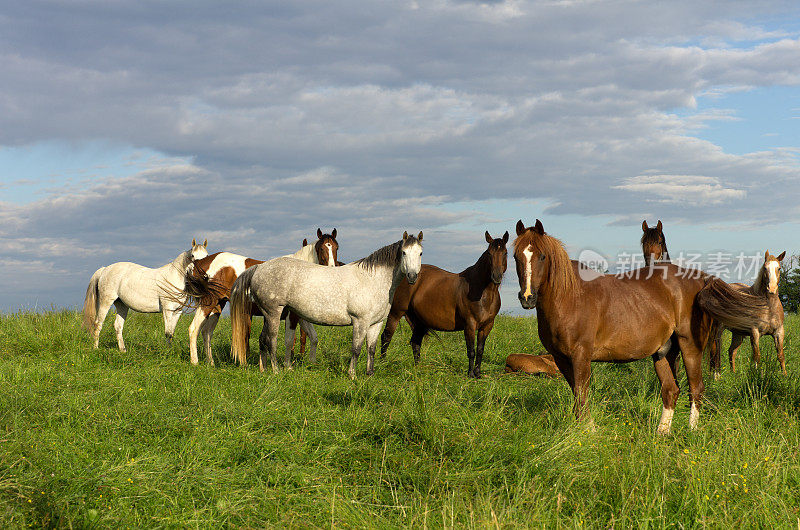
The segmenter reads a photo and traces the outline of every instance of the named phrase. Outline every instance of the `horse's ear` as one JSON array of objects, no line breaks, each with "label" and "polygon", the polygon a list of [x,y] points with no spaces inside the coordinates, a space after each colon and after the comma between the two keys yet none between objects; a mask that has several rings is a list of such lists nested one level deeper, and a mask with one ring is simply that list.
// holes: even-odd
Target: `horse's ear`
[{"label": "horse's ear", "polygon": [[648,229],[649,228],[646,220],[643,220],[642,224],[642,228],[643,232],[646,232]]},{"label": "horse's ear", "polygon": [[322,234],[323,235],[320,228],[318,228],[317,232],[317,236],[318,238],[322,238]]},{"label": "horse's ear", "polygon": [[331,233],[331,234],[334,240],[337,236],[337,229],[335,228],[334,227]]},{"label": "horse's ear", "polygon": [[539,219],[536,219],[536,222],[534,226],[534,231],[541,235],[545,234],[542,223]]},{"label": "horse's ear", "polygon": [[303,247],[307,246],[308,244],[307,238],[304,238],[302,244]]},{"label": "horse's ear", "polygon": [[525,227],[522,221],[523,220],[518,220],[517,224],[516,225],[516,232],[517,236],[521,236],[525,231]]},{"label": "horse's ear", "polygon": [[779,262],[783,260],[785,256],[786,252],[787,251],[784,251],[776,258]]},{"label": "horse's ear", "polygon": [[662,231],[663,226],[661,220],[658,220],[656,229],[657,228],[659,232],[663,232]]},{"label": "horse's ear", "polygon": [[507,243],[509,239],[509,232],[507,231],[506,230],[502,238],[504,243]]},{"label": "horse's ear", "polygon": [[207,246],[207,237],[206,240],[205,238],[202,246],[205,247]]},{"label": "horse's ear", "polygon": [[485,234],[485,238],[487,242],[487,243],[491,244],[493,240],[493,239],[488,231],[486,231]]},{"label": "horse's ear", "polygon": [[423,240],[423,233],[424,232],[420,231],[417,238],[419,242]]},{"label": "horse's ear", "polygon": [[193,238],[191,245],[193,249],[196,245],[196,240]]},{"label": "horse's ear", "polygon": [[407,231],[404,231],[403,235],[403,239],[404,241],[408,238],[408,234]]},{"label": "horse's ear", "polygon": [[766,249],[764,259],[765,263],[768,259],[770,254],[768,249],[767,251]]}]

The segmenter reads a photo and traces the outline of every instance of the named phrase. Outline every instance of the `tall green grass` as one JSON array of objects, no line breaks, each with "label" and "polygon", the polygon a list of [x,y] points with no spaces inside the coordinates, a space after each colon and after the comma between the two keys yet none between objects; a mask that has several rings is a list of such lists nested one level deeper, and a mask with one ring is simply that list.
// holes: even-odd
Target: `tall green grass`
[{"label": "tall green grass", "polygon": [[213,344],[217,367],[188,365],[187,316],[180,322],[173,347],[166,348],[160,316],[133,314],[126,326],[127,354],[116,351],[112,320],[105,323],[99,351],[91,349],[76,312],[0,315],[0,527],[278,527],[680,527],[798,527],[800,501],[798,339],[800,319],[787,319],[787,378],[779,373],[771,340],[762,340],[762,369],[750,367],[748,345],[741,347],[738,374],[725,367],[721,382],[706,376],[706,398],[698,431],[689,431],[687,388],[685,376],[671,437],[654,434],[660,410],[659,387],[649,360],[625,365],[594,365],[590,400],[597,431],[591,432],[571,417],[572,396],[564,381],[502,374],[504,359],[509,353],[542,352],[533,318],[499,317],[487,344],[482,381],[468,380],[462,334],[443,333],[424,342],[421,365],[413,367],[407,326],[402,327],[373,377],[365,377],[363,357],[355,383],[344,375],[350,343],[350,329],[320,328],[320,364],[274,375],[234,366],[228,361],[229,320],[220,321]]}]

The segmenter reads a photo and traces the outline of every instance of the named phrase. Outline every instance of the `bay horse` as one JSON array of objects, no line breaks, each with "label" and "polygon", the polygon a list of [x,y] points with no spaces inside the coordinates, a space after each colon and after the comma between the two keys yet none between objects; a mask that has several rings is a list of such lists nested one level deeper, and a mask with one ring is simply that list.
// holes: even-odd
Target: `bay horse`
[{"label": "bay horse", "polygon": [[129,309],[143,313],[162,313],[167,344],[171,344],[172,337],[178,320],[181,314],[185,297],[180,291],[184,284],[184,276],[194,262],[207,256],[207,239],[200,245],[193,239],[189,250],[181,253],[171,262],[158,268],[150,268],[130,262],[118,262],[99,269],[92,275],[86,291],[83,309],[83,324],[92,337],[94,348],[98,348],[101,329],[111,305],[115,305],[116,313],[114,324],[119,351],[126,351],[123,335],[123,328]]},{"label": "bay horse", "polygon": [[405,316],[412,329],[411,345],[415,364],[419,362],[422,339],[430,330],[441,331],[464,331],[469,366],[467,375],[479,379],[485,343],[500,307],[499,287],[507,267],[507,244],[509,237],[507,230],[502,238],[493,239],[487,230],[484,237],[489,246],[473,265],[456,274],[431,265],[422,265],[417,281],[412,285],[405,281],[401,281],[394,295],[391,309],[381,339],[381,356],[384,357],[400,319]]},{"label": "bay horse", "polygon": [[[211,348],[211,339],[221,313],[227,303],[231,288],[238,277],[245,270],[265,261],[227,252],[218,252],[196,261],[193,267],[186,273],[184,291],[193,301],[197,308],[192,322],[189,327],[190,360],[193,365],[198,365],[197,337],[202,332],[207,363],[214,364]],[[319,227],[317,233],[317,241],[312,245],[304,244],[300,250],[287,256],[312,263],[332,266],[336,261],[339,246],[336,240],[337,231],[335,227],[330,234],[324,234]],[[316,332],[310,324],[293,319],[293,329],[299,324],[311,337],[310,357],[312,362],[316,363],[316,353],[317,339]]]},{"label": "bay horse", "polygon": [[[265,319],[259,342],[260,350],[260,370],[265,371],[269,352],[273,373],[279,370],[276,354],[278,329],[281,317],[286,309],[296,312],[302,319],[316,324],[353,327],[351,358],[348,373],[355,380],[357,360],[366,338],[368,352],[367,375],[374,374],[374,352],[382,326],[388,315],[395,290],[404,276],[412,285],[417,279],[421,265],[422,231],[416,238],[405,233],[401,240],[386,246],[355,262],[338,267],[321,267],[290,258],[276,258],[250,268],[243,272],[235,282],[230,294],[232,335],[231,354],[242,363],[246,360],[249,330],[247,323],[253,303]],[[285,367],[291,368],[291,338],[287,332]]]},{"label": "bay horse", "polygon": [[537,355],[525,354],[511,354],[506,357],[505,373],[520,372],[535,375],[542,375],[552,377],[562,377],[552,355],[548,354]]},{"label": "bay horse", "polygon": [[650,228],[644,219],[642,225],[643,234],[641,238],[641,244],[644,256],[645,265],[648,266],[652,263],[671,263],[670,258],[663,232],[663,226],[661,220],[658,220],[656,227]]},{"label": "bay horse", "polygon": [[[762,335],[771,335],[774,341],[782,372],[786,376],[784,349],[784,310],[778,294],[778,288],[780,277],[781,263],[785,256],[785,251],[776,257],[767,250],[764,257],[764,262],[752,286],[739,283],[731,284],[734,288],[758,297],[763,297],[766,302],[766,307],[760,318],[752,328],[731,329],[732,337],[729,349],[729,361],[731,370],[736,371],[735,358],[736,354],[745,336],[750,335],[752,350],[752,360],[757,366],[760,361],[760,351],[759,340]],[[724,328],[719,326],[714,336],[714,342],[719,352],[721,337]]]},{"label": "bay horse", "polygon": [[[575,401],[573,410],[578,418],[588,416],[586,405],[592,362],[628,362],[652,356],[656,373],[661,383],[662,409],[658,433],[669,434],[679,389],[676,381],[677,357],[681,352],[689,382],[691,407],[689,425],[693,429],[698,426],[700,401],[704,387],[701,368],[703,351],[708,340],[713,318],[725,323],[754,322],[759,316],[763,301],[754,296],[739,292],[720,280],[712,280],[707,275],[694,274],[673,264],[664,264],[659,274],[629,274],[622,277],[597,274],[591,279],[579,272],[580,262],[570,260],[561,242],[545,233],[542,223],[537,219],[534,227],[526,228],[520,219],[516,226],[517,237],[514,243],[514,255],[520,288],[518,297],[524,310],[536,308],[539,338],[572,389]],[[707,283],[715,284],[715,290],[705,289]],[[702,290],[706,296],[697,296]]]}]

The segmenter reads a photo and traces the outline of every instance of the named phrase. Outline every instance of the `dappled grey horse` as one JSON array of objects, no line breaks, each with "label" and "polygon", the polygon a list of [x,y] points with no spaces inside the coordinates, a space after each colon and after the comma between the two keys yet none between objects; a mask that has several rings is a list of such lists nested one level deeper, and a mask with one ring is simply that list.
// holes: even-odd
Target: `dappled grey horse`
[{"label": "dappled grey horse", "polygon": [[[390,309],[395,290],[403,276],[413,285],[421,267],[422,235],[422,231],[416,238],[404,232],[402,240],[386,246],[355,262],[338,267],[325,267],[290,258],[277,258],[249,268],[238,277],[231,291],[232,356],[242,364],[246,364],[250,311],[254,303],[266,320],[260,338],[260,370],[265,370],[268,350],[273,371],[278,372],[276,349],[280,320],[286,309],[292,310],[304,320],[320,325],[353,326],[352,349],[349,374],[354,379],[358,357],[365,339],[368,347],[367,375],[374,373],[374,354],[378,338]],[[285,366],[291,369],[291,344],[294,338],[294,332],[287,332]]]}]

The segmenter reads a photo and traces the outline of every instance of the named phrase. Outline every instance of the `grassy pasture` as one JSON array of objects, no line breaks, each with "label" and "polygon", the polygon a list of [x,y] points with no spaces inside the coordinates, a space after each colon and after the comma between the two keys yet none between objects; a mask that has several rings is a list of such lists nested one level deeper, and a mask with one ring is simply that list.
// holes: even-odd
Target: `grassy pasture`
[{"label": "grassy pasture", "polygon": [[800,519],[799,405],[800,319],[787,319],[787,378],[779,374],[771,339],[762,340],[763,370],[750,368],[748,343],[742,347],[738,374],[725,368],[721,382],[706,377],[706,398],[698,431],[689,432],[685,377],[671,437],[654,434],[660,410],[659,387],[650,360],[624,365],[594,365],[590,400],[597,431],[589,432],[571,417],[572,397],[564,381],[501,374],[506,354],[541,351],[534,318],[500,317],[488,341],[482,381],[468,380],[462,335],[445,333],[425,340],[420,367],[413,368],[407,325],[396,333],[386,361],[377,362],[374,377],[364,377],[364,355],[359,364],[359,379],[353,383],[344,374],[349,353],[350,329],[319,328],[321,363],[272,376],[228,363],[229,321],[222,319],[213,340],[217,367],[188,365],[187,317],[181,318],[173,348],[165,348],[160,316],[132,314],[126,326],[127,354],[116,351],[111,315],[105,325],[99,350],[92,350],[77,312],[0,315],[0,528],[29,527],[475,527],[798,527]]}]

